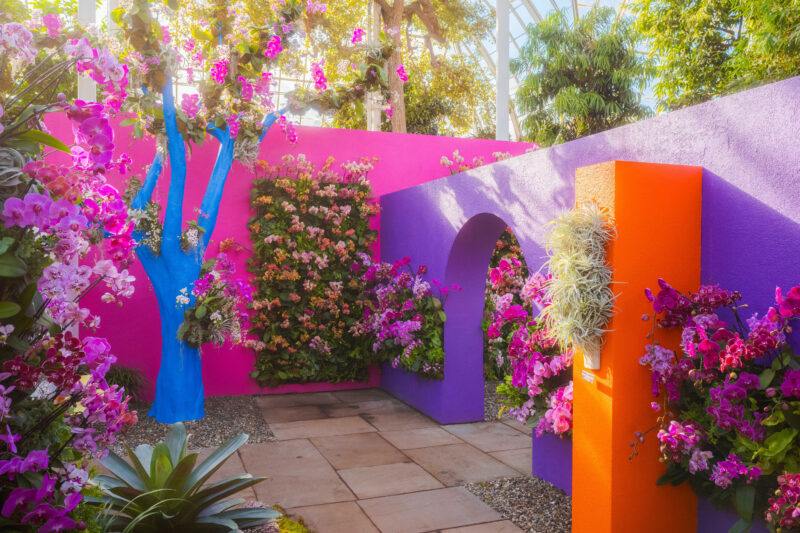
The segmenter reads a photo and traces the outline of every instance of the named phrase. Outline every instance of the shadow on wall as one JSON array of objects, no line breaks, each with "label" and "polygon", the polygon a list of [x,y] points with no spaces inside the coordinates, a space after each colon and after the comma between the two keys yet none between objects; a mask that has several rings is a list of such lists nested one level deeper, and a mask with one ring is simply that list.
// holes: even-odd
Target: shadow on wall
[{"label": "shadow on wall", "polygon": [[[495,243],[507,226],[517,237],[529,267],[533,272],[542,266],[545,256],[542,244],[545,234],[543,226],[558,213],[572,204],[571,184],[526,173],[503,162],[449,177],[404,191],[382,197],[383,217],[396,222],[390,225],[383,225],[382,257],[392,259],[406,255],[428,266],[430,277],[444,279],[447,284],[460,284],[462,291],[449,295],[446,305],[444,381],[434,382],[384,366],[382,380],[383,387],[442,423],[452,423],[482,420],[484,415],[483,336],[481,328],[484,306],[486,274]],[[403,224],[396,224],[399,216],[403,216]]]}]

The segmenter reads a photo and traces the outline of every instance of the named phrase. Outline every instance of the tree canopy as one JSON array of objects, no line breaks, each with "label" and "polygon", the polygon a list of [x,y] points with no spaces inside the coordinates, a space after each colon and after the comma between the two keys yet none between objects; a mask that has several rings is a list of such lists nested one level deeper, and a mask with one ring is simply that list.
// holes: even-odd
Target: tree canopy
[{"label": "tree canopy", "polygon": [[517,107],[523,117],[521,125],[525,136],[530,140],[549,145],[574,139],[638,120],[650,114],[648,108],[642,104],[641,95],[652,75],[652,62],[636,52],[640,39],[627,18],[618,18],[613,8],[595,7],[570,27],[563,13],[555,12],[541,23],[527,26],[527,42],[522,46],[520,56],[512,61],[511,70],[523,80],[516,94]]},{"label": "tree canopy", "polygon": [[658,58],[658,80],[653,88],[662,108],[673,109],[695,104],[732,91],[761,83],[783,79],[800,73],[800,3],[796,0],[635,0],[629,6],[636,15],[636,28],[648,38],[651,55]]}]

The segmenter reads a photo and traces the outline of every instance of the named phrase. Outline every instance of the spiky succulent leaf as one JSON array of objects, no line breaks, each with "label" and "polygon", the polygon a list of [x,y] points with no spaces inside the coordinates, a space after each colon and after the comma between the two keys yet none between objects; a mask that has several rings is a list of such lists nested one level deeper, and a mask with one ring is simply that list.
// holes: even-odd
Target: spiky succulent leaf
[{"label": "spiky succulent leaf", "polygon": [[177,465],[186,454],[188,440],[185,426],[181,423],[176,423],[171,425],[166,441],[166,445],[170,451],[170,455],[172,466]]},{"label": "spiky succulent leaf", "polygon": [[137,474],[136,470],[121,458],[113,452],[109,452],[107,457],[100,461],[102,465],[120,480],[130,487],[140,491],[147,491],[147,487]]},{"label": "spiky succulent leaf", "polygon": [[195,470],[190,477],[187,486],[187,492],[191,494],[195,492],[220,466],[248,440],[249,435],[245,434],[239,434],[226,442],[209,455]]}]

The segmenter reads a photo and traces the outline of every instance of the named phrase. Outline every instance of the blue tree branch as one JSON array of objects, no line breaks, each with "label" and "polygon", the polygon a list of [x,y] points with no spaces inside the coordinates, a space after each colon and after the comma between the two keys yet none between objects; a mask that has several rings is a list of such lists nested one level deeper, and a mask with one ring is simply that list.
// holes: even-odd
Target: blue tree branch
[{"label": "blue tree branch", "polygon": [[[208,244],[215,227],[224,188],[233,160],[233,149],[234,141],[227,132],[209,124],[208,132],[220,141],[220,150],[201,205],[201,217],[199,225],[205,230],[202,237],[202,250],[204,251]],[[262,131],[258,141],[262,141],[267,132],[277,119],[279,115],[275,113],[270,113],[264,118]],[[282,110],[278,113],[282,113],[286,110]]]},{"label": "blue tree branch", "polygon": [[186,175],[186,157],[184,140],[182,134],[178,131],[175,104],[172,92],[172,80],[169,76],[162,90],[163,110],[168,146],[171,173],[162,240],[162,253],[168,261],[172,257],[177,256],[181,250],[181,241],[183,206]]},{"label": "blue tree branch", "polygon": [[152,164],[147,174],[143,185],[131,203],[131,207],[134,209],[144,209],[146,205],[151,199],[153,191],[157,183],[161,173],[163,164],[163,156],[157,152],[155,156]]}]

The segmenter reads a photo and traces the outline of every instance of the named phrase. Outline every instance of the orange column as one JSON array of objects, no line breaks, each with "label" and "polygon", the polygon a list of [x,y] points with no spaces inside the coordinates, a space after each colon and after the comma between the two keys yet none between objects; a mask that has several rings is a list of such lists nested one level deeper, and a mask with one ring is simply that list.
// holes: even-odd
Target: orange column
[{"label": "orange column", "polygon": [[[700,281],[701,213],[701,167],[695,167],[615,161],[577,169],[576,174],[576,205],[593,202],[609,210],[619,235],[608,248],[608,260],[614,272],[612,289],[617,296],[615,313],[608,327],[599,371],[584,368],[582,356],[576,355],[574,369],[573,486],[573,533],[696,533],[696,498],[689,487],[656,486],[656,479],[664,473],[654,433],[649,434],[637,457],[629,462],[634,432],[646,430],[654,424],[655,416],[649,405],[652,400],[649,370],[638,364],[653,324],[640,320],[651,309],[643,294],[646,287],[656,288],[660,276],[681,291],[695,290]],[[676,349],[679,336],[667,337],[660,332],[661,343]]]}]

